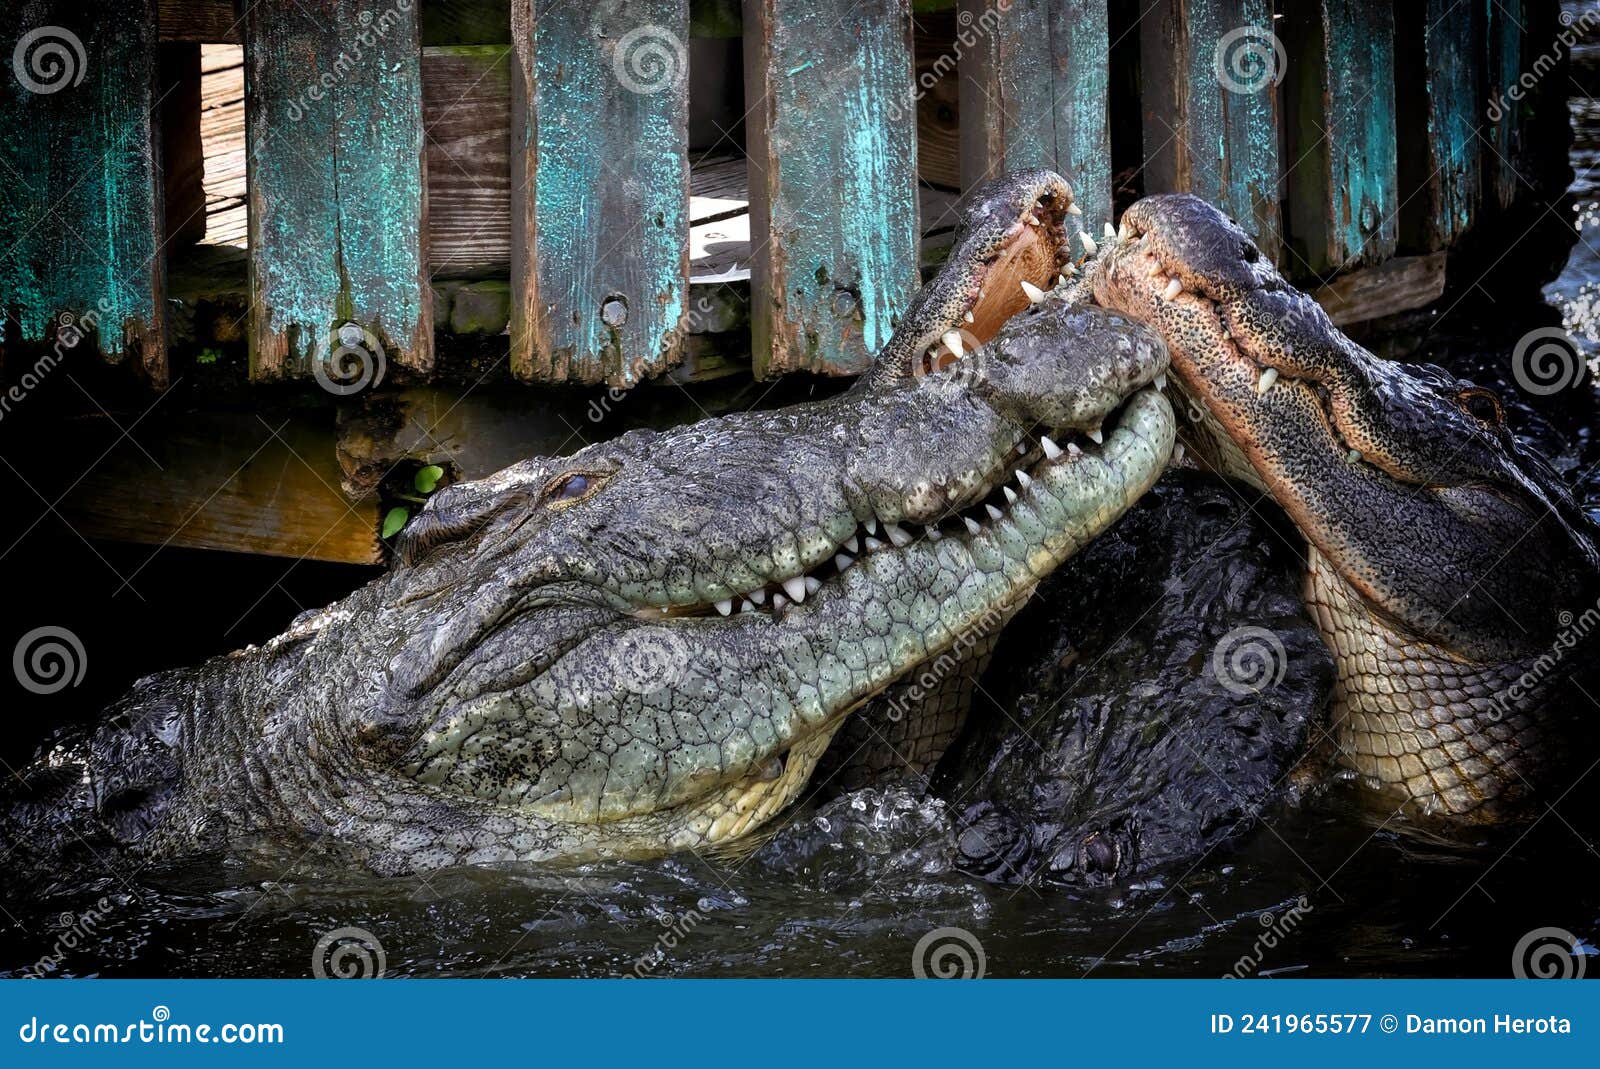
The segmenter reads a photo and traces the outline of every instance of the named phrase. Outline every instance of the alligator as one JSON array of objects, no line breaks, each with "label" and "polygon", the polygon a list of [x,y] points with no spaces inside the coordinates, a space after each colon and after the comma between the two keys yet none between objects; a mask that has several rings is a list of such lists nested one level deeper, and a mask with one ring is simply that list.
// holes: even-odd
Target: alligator
[{"label": "alligator", "polygon": [[909,309],[882,361],[845,394],[785,409],[733,414],[664,432],[635,430],[564,457],[533,457],[486,478],[442,488],[399,536],[391,570],[339,602],[304,614],[267,643],[137,682],[87,737],[58,739],[22,777],[0,834],[10,867],[52,872],[73,852],[115,850],[154,860],[301,841],[387,875],[458,865],[629,857],[731,847],[758,831],[801,794],[839,726],[869,702],[894,701],[913,744],[931,719],[941,740],[960,688],[920,684],[921,672],[956,675],[1052,569],[1096,536],[1153,484],[1167,463],[1176,423],[1161,389],[1167,358],[1154,332],[1063,287],[1077,229],[1069,187],[1049,172],[1025,172],[978,192],[946,268]]},{"label": "alligator", "polygon": [[1588,701],[1564,702],[1561,692],[1585,657],[1575,653],[1600,620],[1600,559],[1594,527],[1544,460],[1517,442],[1497,395],[1432,366],[1380,360],[1338,330],[1315,300],[1290,286],[1244,231],[1213,206],[1189,194],[1147,197],[1131,206],[1085,281],[1098,303],[1157,329],[1170,349],[1183,445],[1216,472],[1252,483],[1282,506],[1306,542],[1303,599],[1335,660],[1332,759],[1402,809],[1425,821],[1484,823],[1516,817],[1559,775]]}]

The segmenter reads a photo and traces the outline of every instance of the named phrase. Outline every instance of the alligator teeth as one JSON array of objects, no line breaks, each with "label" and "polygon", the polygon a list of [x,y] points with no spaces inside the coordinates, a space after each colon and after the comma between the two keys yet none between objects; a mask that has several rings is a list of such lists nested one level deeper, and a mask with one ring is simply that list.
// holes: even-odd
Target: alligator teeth
[{"label": "alligator teeth", "polygon": [[1177,278],[1172,278],[1168,283],[1163,293],[1163,298],[1168,301],[1176,299],[1183,291],[1183,283]]},{"label": "alligator teeth", "polygon": [[969,324],[975,322],[975,317],[973,312],[969,309],[964,314],[964,320]]},{"label": "alligator teeth", "polygon": [[1046,296],[1045,292],[1025,279],[1020,282],[1021,288],[1028,298],[1031,303],[1036,304],[1043,302]]},{"label": "alligator teeth", "polygon": [[929,527],[927,530],[927,537],[929,541],[938,541],[942,539],[943,535],[941,531],[936,527]]},{"label": "alligator teeth", "polygon": [[1096,255],[1098,251],[1098,246],[1094,239],[1086,232],[1080,232],[1079,236],[1085,251],[1088,256],[1092,257]]},{"label": "alligator teeth", "polygon": [[1020,487],[1024,490],[1028,489],[1032,482],[1032,477],[1025,471],[1019,469],[1016,473],[1017,481]]},{"label": "alligator teeth", "polygon": [[1117,236],[1119,240],[1124,241],[1131,239],[1133,235],[1132,230],[1125,218],[1119,225],[1117,232]]},{"label": "alligator teeth", "polygon": [[877,539],[869,536],[865,540],[864,544],[867,552],[873,552],[883,548],[885,544]]},{"label": "alligator teeth", "polygon": [[1360,462],[1363,458],[1362,453],[1358,450],[1352,448],[1348,453],[1345,460],[1349,464],[1354,464]]},{"label": "alligator teeth", "polygon": [[842,544],[852,555],[860,552],[860,546],[858,539],[854,534]]},{"label": "alligator teeth", "polygon": [[949,330],[942,337],[942,341],[957,358],[964,356],[964,350],[961,336],[959,331],[955,330]]},{"label": "alligator teeth", "polygon": [[719,614],[725,617],[731,614],[733,606],[731,599],[724,599],[716,602],[715,607]]},{"label": "alligator teeth", "polygon": [[1076,277],[1079,273],[1076,265],[1069,263],[1062,266],[1062,270],[1064,275],[1069,278]]},{"label": "alligator teeth", "polygon": [[836,568],[839,572],[843,572],[849,569],[855,562],[854,557],[841,553],[836,555],[834,561]]},{"label": "alligator teeth", "polygon": [[1053,461],[1059,458],[1062,454],[1061,448],[1047,436],[1041,436],[1041,445],[1047,459]]},{"label": "alligator teeth", "polygon": [[1064,288],[1067,284],[1067,278],[1064,272],[1057,275],[1055,286],[1058,288]]},{"label": "alligator teeth", "polygon": [[1182,442],[1175,442],[1172,455],[1174,464],[1181,463],[1184,459],[1186,452],[1185,447]]},{"label": "alligator teeth", "polygon": [[903,547],[913,541],[913,537],[897,524],[890,523],[885,525],[885,532],[893,544],[897,547]]},{"label": "alligator teeth", "polygon": [[1077,446],[1075,442],[1069,441],[1067,444],[1067,452],[1070,457],[1077,457],[1083,455],[1081,448]]},{"label": "alligator teeth", "polygon": [[821,589],[822,584],[820,580],[811,576],[807,576],[804,580],[804,586],[805,590],[808,595],[814,594]]},{"label": "alligator teeth", "polygon": [[991,519],[996,520],[1001,519],[1003,514],[998,508],[991,504],[985,504],[986,511]]},{"label": "alligator teeth", "polygon": [[1266,394],[1278,380],[1279,374],[1278,370],[1274,368],[1267,368],[1261,374],[1256,387],[1257,396]]},{"label": "alligator teeth", "polygon": [[1016,492],[1012,490],[1008,485],[1001,488],[1007,500],[1008,504],[1015,505],[1018,499]]},{"label": "alligator teeth", "polygon": [[786,580],[781,584],[784,590],[795,603],[802,603],[807,593],[806,584],[803,577],[797,576]]},{"label": "alligator teeth", "polygon": [[1069,214],[1082,216],[1082,209],[1075,203],[1069,203],[1067,210]]},{"label": "alligator teeth", "polygon": [[1098,445],[1103,445],[1104,439],[1103,433],[1101,427],[1095,427],[1085,432],[1086,436]]},{"label": "alligator teeth", "polygon": [[1105,238],[1115,240],[1118,236],[1117,232],[1109,221],[1103,223],[1103,233]]},{"label": "alligator teeth", "polygon": [[774,594],[772,601],[772,611],[775,618],[788,605],[788,600],[781,594]]},{"label": "alligator teeth", "polygon": [[872,535],[876,533],[877,527],[876,517],[872,517],[863,522],[863,527],[868,535]]},{"label": "alligator teeth", "polygon": [[969,532],[975,535],[981,531],[980,525],[975,521],[969,517],[963,517],[963,521]]},{"label": "alligator teeth", "polygon": [[1158,391],[1164,391],[1167,386],[1167,375],[1163,372],[1157,374],[1154,379],[1154,383]]},{"label": "alligator teeth", "polygon": [[741,614],[755,611],[755,605],[748,599],[741,599],[741,602],[739,610]]},{"label": "alligator teeth", "polygon": [[1032,225],[1037,226],[1043,225],[1034,213],[1030,212],[1025,215],[1026,221]]},{"label": "alligator teeth", "polygon": [[749,592],[746,596],[757,605],[763,604],[766,598],[766,593],[764,588],[759,588]]}]

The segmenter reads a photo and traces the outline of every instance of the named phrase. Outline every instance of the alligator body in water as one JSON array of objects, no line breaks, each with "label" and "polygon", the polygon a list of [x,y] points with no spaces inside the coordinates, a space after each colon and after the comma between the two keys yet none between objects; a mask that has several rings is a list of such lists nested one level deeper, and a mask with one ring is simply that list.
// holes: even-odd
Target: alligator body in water
[{"label": "alligator body in water", "polygon": [[[922,664],[959,664],[1030,595],[1037,583],[1138,499],[1165,467],[1175,431],[1171,409],[1155,385],[1167,366],[1160,340],[1125,318],[1054,295],[1009,323],[1023,283],[1049,288],[1065,263],[1071,193],[1056,175],[1035,173],[1011,177],[977,199],[950,270],[963,295],[912,307],[894,365],[838,398],[771,412],[740,413],[663,433],[638,430],[563,458],[537,458],[439,492],[401,537],[395,569],[338,603],[304,616],[266,645],[140,681],[90,738],[56,745],[29,773],[4,825],[13,862],[48,871],[69,851],[115,848],[159,858],[298,837],[392,874],[469,863],[645,855],[729,845],[762,826],[796,797],[844,719]],[[945,715],[948,692],[897,694],[912,726]]]}]

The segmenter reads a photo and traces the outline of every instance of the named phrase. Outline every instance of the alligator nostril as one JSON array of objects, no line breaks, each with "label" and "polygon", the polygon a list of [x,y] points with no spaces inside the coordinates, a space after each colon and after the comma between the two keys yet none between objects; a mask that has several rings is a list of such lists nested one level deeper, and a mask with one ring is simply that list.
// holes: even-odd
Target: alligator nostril
[{"label": "alligator nostril", "polygon": [[1250,242],[1246,241],[1241,243],[1241,255],[1245,262],[1250,264],[1254,264],[1259,261],[1260,254],[1257,248]]}]

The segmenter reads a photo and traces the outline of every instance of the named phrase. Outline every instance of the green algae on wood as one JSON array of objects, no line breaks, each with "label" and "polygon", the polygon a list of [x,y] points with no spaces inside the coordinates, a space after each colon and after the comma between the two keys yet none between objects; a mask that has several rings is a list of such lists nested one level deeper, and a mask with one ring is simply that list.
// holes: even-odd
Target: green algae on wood
[{"label": "green algae on wood", "polygon": [[514,0],[512,10],[512,261],[511,362],[514,373],[527,380],[628,386],[680,363],[689,277],[689,171],[687,157],[687,0],[651,0],[591,7],[558,0]]},{"label": "green algae on wood", "polygon": [[1102,222],[1111,220],[1111,156],[1108,117],[1109,75],[1108,13],[1105,0],[1015,0],[1004,8],[987,0],[964,0],[959,10],[954,48],[961,61],[962,183],[966,189],[983,180],[1022,168],[1049,167],[1068,177],[1088,229],[1098,234]]},{"label": "green algae on wood", "polygon": [[247,161],[249,172],[250,285],[253,301],[250,340],[251,377],[262,381],[310,373],[345,387],[375,379],[381,362],[425,374],[432,366],[432,315],[423,244],[426,227],[419,42],[416,5],[374,12],[357,0],[298,0],[290,5],[251,4],[245,20]]},{"label": "green algae on wood", "polygon": [[833,375],[860,373],[883,344],[918,284],[918,202],[916,192],[916,116],[909,6],[906,0],[746,0],[745,64],[750,192],[753,369],[759,378],[799,369]]},{"label": "green algae on wood", "polygon": [[13,61],[0,72],[0,307],[5,323],[0,333],[0,356],[11,342],[49,342],[62,353],[91,336],[108,359],[119,362],[130,354],[154,384],[165,383],[163,212],[158,128],[156,0],[102,6],[57,0],[30,0],[0,6],[0,37]]},{"label": "green algae on wood", "polygon": [[1472,7],[1457,0],[1429,0],[1424,4],[1407,4],[1396,8],[1396,96],[1399,130],[1400,247],[1409,252],[1429,252],[1447,248],[1476,220],[1481,197],[1481,163],[1480,132],[1484,122],[1479,77],[1481,29]]},{"label": "green algae on wood", "polygon": [[1140,20],[1146,192],[1192,192],[1221,207],[1252,235],[1266,256],[1278,258],[1281,238],[1277,87],[1285,74],[1286,56],[1275,34],[1271,0],[1159,0]]},{"label": "green algae on wood", "polygon": [[1295,5],[1284,21],[1290,103],[1288,159],[1294,162],[1285,177],[1295,193],[1289,198],[1294,254],[1284,266],[1294,275],[1321,275],[1363,264],[1378,263],[1396,252],[1398,233],[1397,134],[1394,89],[1394,11],[1388,3],[1378,0],[1324,0],[1319,4]]}]

